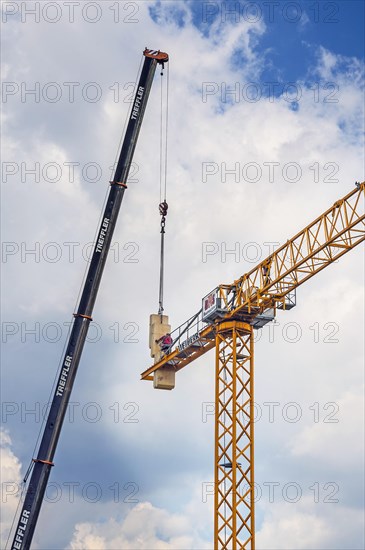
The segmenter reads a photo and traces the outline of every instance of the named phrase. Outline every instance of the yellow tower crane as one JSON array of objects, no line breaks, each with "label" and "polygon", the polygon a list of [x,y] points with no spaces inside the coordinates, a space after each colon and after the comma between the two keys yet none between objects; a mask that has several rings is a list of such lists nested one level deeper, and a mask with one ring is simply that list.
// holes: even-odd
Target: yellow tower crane
[{"label": "yellow tower crane", "polygon": [[142,380],[152,380],[156,389],[173,389],[175,385],[175,373],[215,346],[215,493],[214,549],[255,549],[254,460],[254,331],[274,319],[277,310],[288,310],[294,307],[296,302],[296,288],[360,243],[365,240],[365,220],[364,207],[365,183],[356,183],[354,189],[254,268],[229,285],[220,285],[203,298],[201,310],[171,333],[172,344],[162,352],[156,350],[154,335],[161,336],[161,329],[169,327],[167,316],[160,316],[163,327],[159,327],[157,316],[151,316],[150,347],[156,363],[141,374]]}]

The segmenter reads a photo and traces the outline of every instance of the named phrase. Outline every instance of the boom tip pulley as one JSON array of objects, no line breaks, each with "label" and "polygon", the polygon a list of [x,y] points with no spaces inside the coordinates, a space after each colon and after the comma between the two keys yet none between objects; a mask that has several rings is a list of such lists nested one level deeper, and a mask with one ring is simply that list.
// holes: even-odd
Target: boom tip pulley
[{"label": "boom tip pulley", "polygon": [[169,61],[169,55],[166,53],[159,50],[148,49],[147,46],[142,54],[146,57],[147,57],[158,60],[157,61],[157,62],[163,65],[164,63]]}]

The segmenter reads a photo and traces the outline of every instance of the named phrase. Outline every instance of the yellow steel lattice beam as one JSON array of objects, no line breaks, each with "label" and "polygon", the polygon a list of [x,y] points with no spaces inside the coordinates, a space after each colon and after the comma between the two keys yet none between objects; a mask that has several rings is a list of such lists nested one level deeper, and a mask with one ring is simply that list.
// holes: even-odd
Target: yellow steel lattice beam
[{"label": "yellow steel lattice beam", "polygon": [[283,245],[270,256],[231,285],[221,285],[219,289],[221,298],[227,311],[227,318],[233,317],[244,308],[250,309],[254,307],[263,309],[274,306],[279,302],[291,291],[333,262],[365,239],[365,218],[364,207],[365,183],[364,181],[343,198],[339,200],[329,209]]},{"label": "yellow steel lattice beam", "polygon": [[254,446],[253,341],[252,327],[246,323],[230,321],[219,324],[216,330],[216,365],[215,428],[215,549],[255,549],[254,511]]},{"label": "yellow steel lattice beam", "polygon": [[[365,181],[356,187],[343,198],[335,202],[334,205],[249,272],[241,277],[231,285],[219,285],[219,295],[222,301],[222,306],[226,311],[222,319],[231,320],[243,310],[252,316],[278,305],[285,308],[285,296],[290,292],[360,243],[365,240]],[[169,363],[178,371],[214,347],[213,333],[215,322],[198,331],[195,345],[187,345],[182,353],[176,348],[154,365],[142,373],[141,378],[145,380],[152,380],[154,371]],[[199,340],[200,348],[195,346]]]}]

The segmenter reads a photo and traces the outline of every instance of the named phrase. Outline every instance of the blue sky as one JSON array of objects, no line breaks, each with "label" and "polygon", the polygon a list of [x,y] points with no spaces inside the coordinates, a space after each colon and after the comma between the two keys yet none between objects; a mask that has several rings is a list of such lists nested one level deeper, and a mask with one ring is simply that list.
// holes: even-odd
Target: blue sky
[{"label": "blue sky", "polygon": [[[82,6],[76,7],[72,24],[63,2],[59,2],[60,20],[51,24],[41,12],[39,22],[23,14],[21,3],[3,3],[2,35],[3,114],[2,233],[5,250],[2,260],[2,389],[3,411],[2,475],[6,483],[20,483],[30,459],[40,425],[39,419],[25,412],[46,404],[67,333],[65,324],[70,319],[86,265],[82,250],[92,241],[129,104],[127,100],[145,45],[170,53],[169,202],[166,248],[165,307],[174,328],[199,309],[202,297],[219,283],[230,283],[254,266],[246,251],[253,244],[261,260],[269,254],[269,246],[284,242],[364,179],[364,7],[362,2],[280,2],[270,23],[266,2],[250,3],[263,14],[254,22],[243,1],[237,5],[245,17],[225,20],[222,2],[119,2],[97,2],[100,19],[93,23],[82,16]],[[136,182],[130,182],[115,234],[114,250],[119,250],[119,258],[110,255],[93,315],[102,334],[98,342],[86,344],[73,393],[75,419],[65,422],[50,482],[63,489],[60,501],[44,503],[34,541],[34,549],[212,549],[212,501],[202,499],[202,489],[213,480],[213,421],[202,421],[203,407],[214,400],[214,358],[211,352],[179,374],[175,391],[164,393],[139,380],[139,373],[149,366],[148,322],[157,305],[159,240],[157,147],[159,122],[159,83],[156,75],[136,152]],[[278,315],[273,343],[265,331],[256,346],[256,400],[263,414],[256,427],[256,476],[264,495],[257,504],[258,548],[330,549],[364,548],[362,510],[363,434],[363,251],[359,246],[298,290],[298,306],[290,312]],[[1,539],[6,537],[18,501],[6,494]],[[304,494],[295,506],[281,498],[284,485],[295,480]],[[285,421],[282,412],[289,402],[299,403],[302,419],[296,424]],[[288,323],[298,323],[303,335],[295,345],[283,337]],[[93,503],[84,494],[89,482],[103,489],[100,499]],[[92,83],[102,92],[99,101],[87,101],[82,93]],[[48,101],[46,89],[53,82],[61,92],[60,101]],[[339,503],[326,504],[331,482],[337,485]],[[95,182],[88,178],[84,167],[91,162],[101,172]],[[60,179],[52,182],[46,171],[49,163],[60,169]],[[274,503],[268,499],[267,483],[280,483]],[[279,403],[274,423],[269,421],[267,402]],[[54,343],[45,330],[52,322],[61,333]],[[53,243],[61,253],[57,262],[46,259]],[[213,243],[219,252],[202,260],[206,244]],[[295,102],[285,90],[292,83],[301,94]],[[69,101],[66,82],[76,83],[74,101]],[[335,403],[337,423],[323,421]],[[67,483],[76,483],[74,503],[67,496]],[[137,328],[136,342],[128,342],[129,324]],[[21,91],[39,88],[39,101]],[[256,102],[247,93],[248,86],[261,92]],[[268,95],[267,82],[275,82],[275,98]],[[127,499],[135,483],[138,503]],[[11,4],[19,9],[15,15],[3,15]],[[314,502],[313,486],[318,483],[320,502]],[[60,516],[63,524],[55,536],[53,525]],[[76,243],[74,260],[69,256],[69,242]],[[136,262],[128,262],[129,251],[136,250]],[[222,254],[239,246],[239,256]],[[301,172],[294,182],[289,165]],[[66,166],[75,162],[73,181]],[[337,330],[334,342],[327,342],[334,326]],[[102,412],[96,423],[86,415]],[[39,180],[30,172],[38,162]],[[117,503],[113,491],[117,485],[121,493]],[[39,326],[39,339],[29,332]],[[314,410],[318,406],[319,422],[314,422]],[[237,86],[238,96],[226,92]],[[253,164],[261,175],[252,177]],[[268,166],[276,165],[272,179]],[[136,422],[128,421],[134,410]],[[36,256],[23,252],[36,249]]]},{"label": "blue sky", "polygon": [[[182,4],[189,4],[192,15],[192,23],[202,32],[208,32],[213,22],[239,24],[243,21],[265,21],[266,31],[257,45],[257,51],[265,55],[266,63],[261,75],[262,82],[274,80],[294,81],[304,79],[313,63],[317,48],[321,46],[337,54],[364,59],[363,27],[365,22],[364,3],[360,0],[349,0],[337,2],[314,2],[310,1],[290,2],[285,1],[255,2],[208,2],[200,0],[191,2],[175,2],[172,11],[176,23],[183,28],[185,24]],[[161,2],[150,8],[151,16],[156,18]]]}]

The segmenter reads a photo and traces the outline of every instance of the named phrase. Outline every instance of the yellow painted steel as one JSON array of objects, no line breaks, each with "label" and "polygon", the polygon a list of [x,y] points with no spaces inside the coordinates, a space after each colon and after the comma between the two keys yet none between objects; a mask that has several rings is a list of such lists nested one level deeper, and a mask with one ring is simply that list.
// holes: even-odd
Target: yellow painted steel
[{"label": "yellow painted steel", "polygon": [[365,239],[365,217],[364,210],[365,182],[362,182],[343,198],[337,201],[325,212],[253,269],[241,277],[231,285],[220,285],[220,297],[227,310],[227,318],[233,317],[245,308],[250,312],[256,308],[259,312],[271,307],[275,308],[279,304],[285,309],[285,296],[314,275],[338,259]]},{"label": "yellow painted steel", "polygon": [[152,380],[153,378],[149,378],[155,371],[167,364],[174,363],[174,367],[176,372],[180,370],[187,365],[211,349],[215,346],[215,337],[214,328],[210,325],[201,330],[199,334],[199,341],[201,344],[201,348],[186,348],[192,353],[186,357],[179,357],[179,350],[177,349],[173,350],[170,354],[163,356],[161,359],[148,369],[142,373],[141,378],[144,380]]},{"label": "yellow painted steel", "polygon": [[245,323],[232,321],[218,324],[216,334],[216,373],[215,396],[215,503],[214,548],[228,550],[255,549],[254,490],[254,381],[253,330],[251,326]]},{"label": "yellow painted steel", "polygon": [[193,344],[185,347],[183,353],[177,348],[141,374],[143,380],[152,380],[154,371],[168,365],[178,371],[214,347],[216,351],[215,409],[215,517],[214,522],[215,550],[255,549],[254,466],[254,389],[253,368],[254,354],[253,327],[247,322],[242,322],[242,316],[246,316],[250,322],[259,314],[270,308],[285,308],[285,297],[300,285],[365,240],[365,182],[363,182],[325,212],[252,270],[230,285],[221,285],[218,290],[224,312],[221,319],[217,319],[200,330]]},{"label": "yellow painted steel", "polygon": [[[365,240],[365,182],[362,182],[343,198],[337,201],[325,212],[258,265],[232,284],[219,286],[219,296],[226,311],[223,319],[231,320],[245,311],[252,316],[259,314],[270,308],[276,309],[278,306],[285,310],[285,296],[307,280]],[[200,348],[186,347],[187,355],[180,358],[177,348],[141,374],[142,380],[149,380],[154,371],[173,361],[176,372],[214,347],[214,322],[199,332]]]}]

